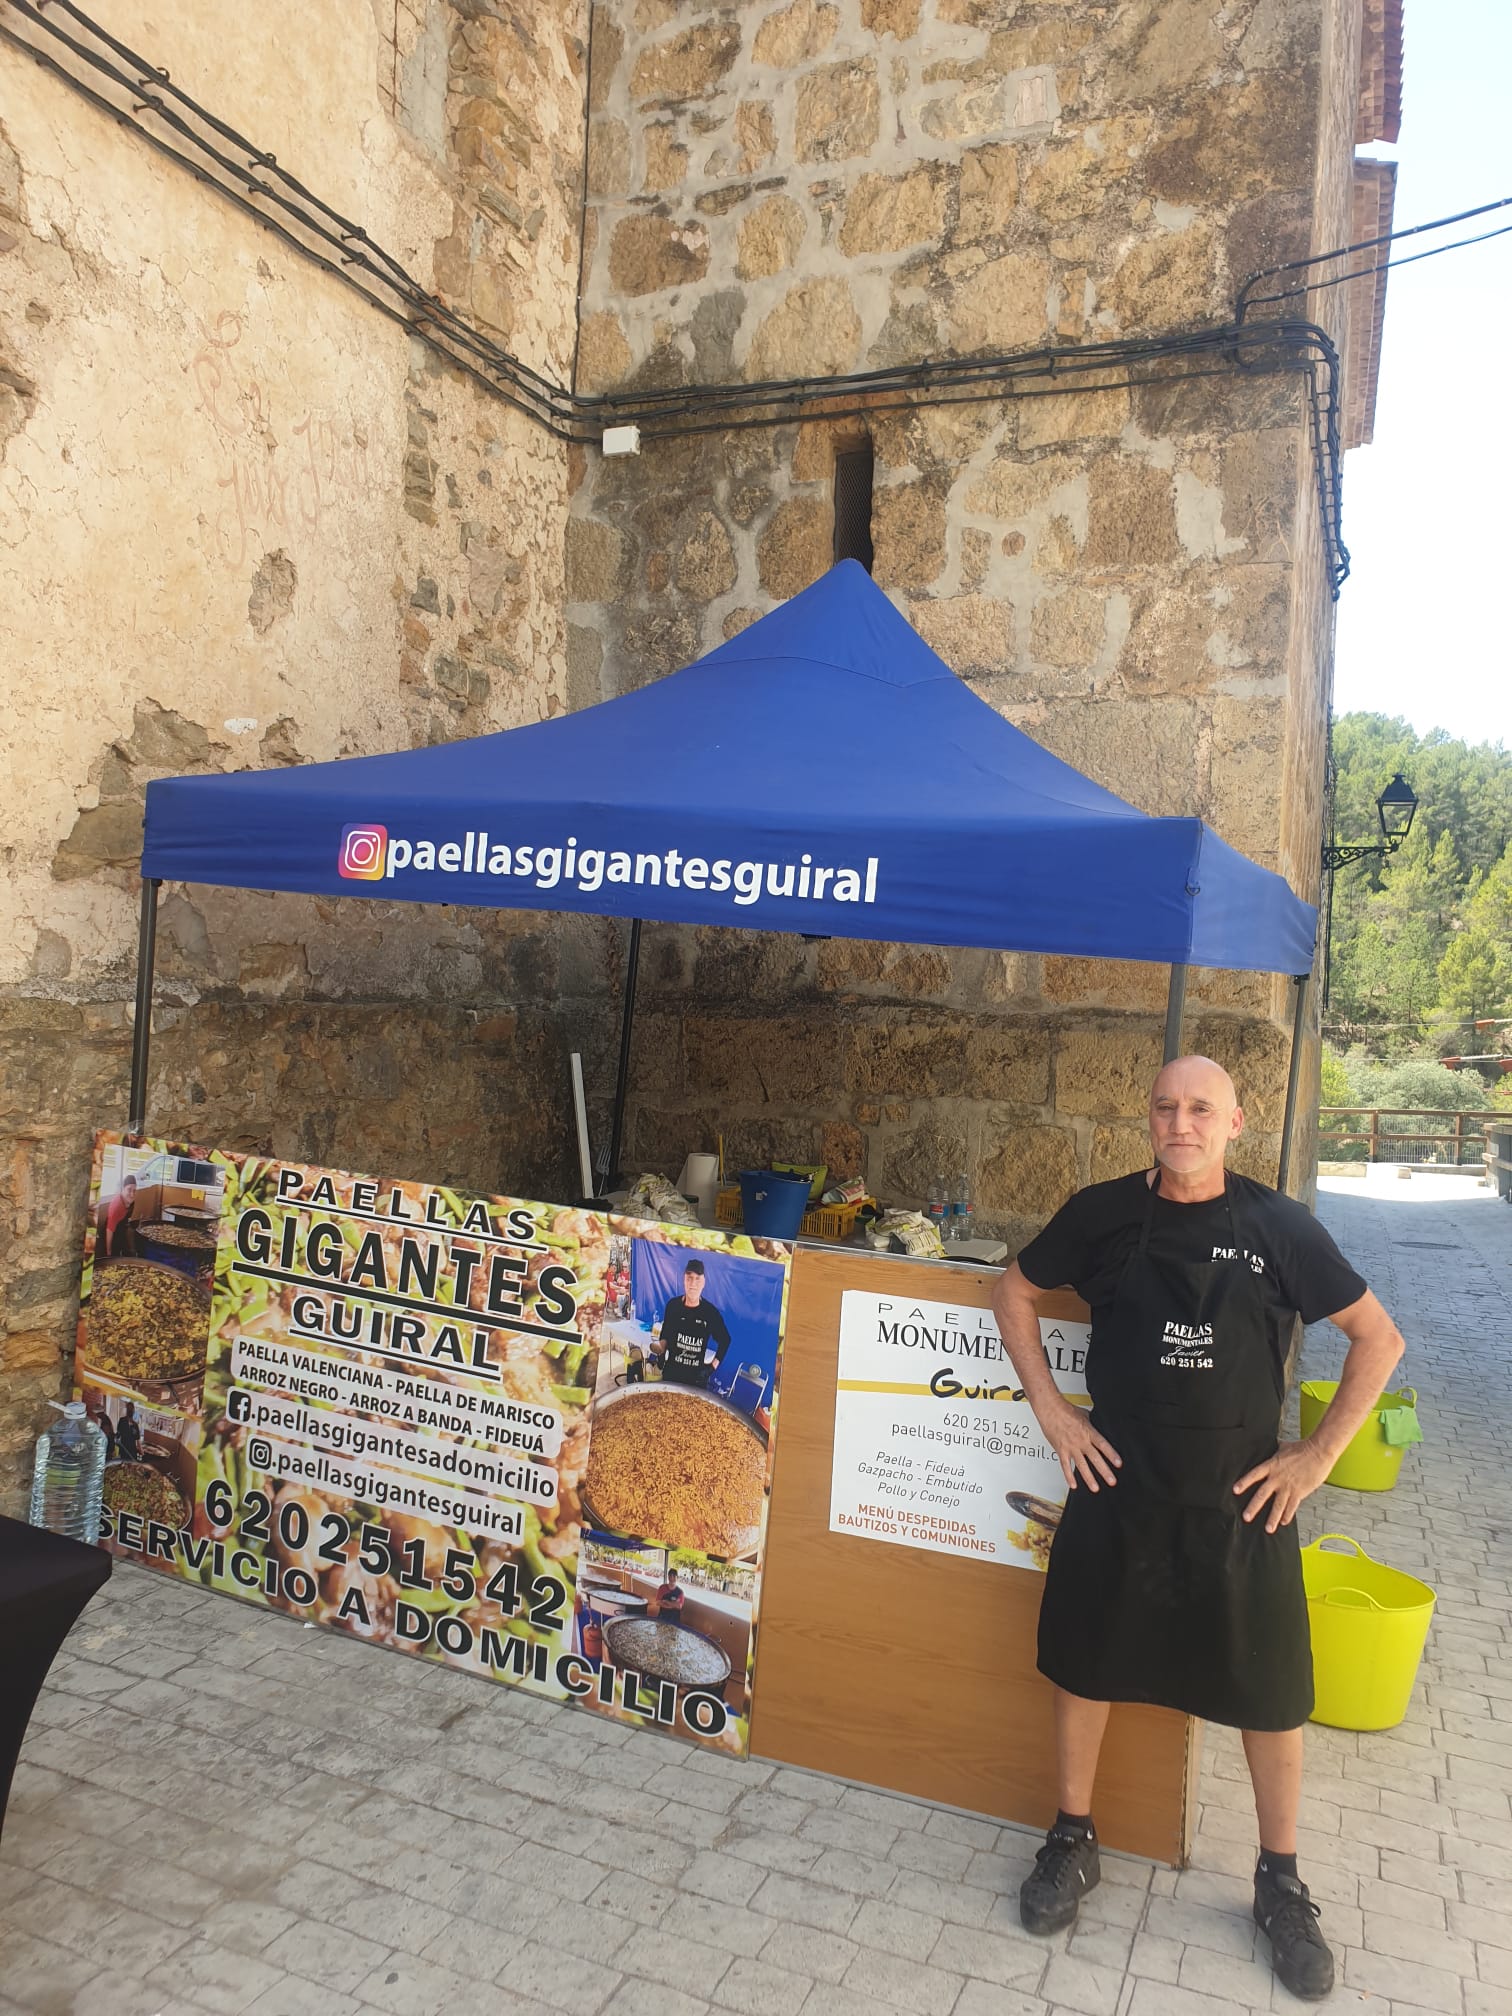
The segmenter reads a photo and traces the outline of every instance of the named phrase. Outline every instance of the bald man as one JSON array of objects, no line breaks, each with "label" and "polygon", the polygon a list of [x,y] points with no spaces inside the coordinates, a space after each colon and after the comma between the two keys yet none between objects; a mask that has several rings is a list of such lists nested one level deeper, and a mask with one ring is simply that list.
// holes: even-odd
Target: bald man
[{"label": "bald man", "polygon": [[[1230,1075],[1209,1058],[1183,1057],[1157,1075],[1147,1115],[1155,1167],[1078,1192],[1004,1272],[993,1304],[1007,1351],[1069,1487],[1041,1602],[1037,1664],[1054,1688],[1060,1811],[1020,1895],[1025,1928],[1046,1934],[1070,1925],[1100,1874],[1091,1795],[1111,1701],[1150,1702],[1242,1730],[1260,1832],[1253,1915],[1269,1938],[1276,1976],[1295,1994],[1312,2000],[1332,1991],[1335,1965],[1296,1862],[1304,1725],[1313,1707],[1310,1642],[1294,1516],[1373,1408],[1404,1348],[1393,1321],[1306,1207],[1224,1166],[1244,1119]],[[1287,1344],[1295,1315],[1310,1323],[1329,1317],[1350,1341],[1336,1397],[1307,1442],[1278,1443]],[[1035,1297],[1067,1283],[1092,1307],[1088,1414],[1059,1393],[1040,1342]]]}]

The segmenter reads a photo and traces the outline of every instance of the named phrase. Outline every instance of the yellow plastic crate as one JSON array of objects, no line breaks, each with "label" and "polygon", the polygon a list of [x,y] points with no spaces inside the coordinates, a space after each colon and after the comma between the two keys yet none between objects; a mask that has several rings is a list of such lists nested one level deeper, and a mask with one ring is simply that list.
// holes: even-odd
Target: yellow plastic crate
[{"label": "yellow plastic crate", "polygon": [[[852,1234],[862,1203],[858,1202],[849,1204],[813,1207],[805,1213],[800,1226],[801,1236],[843,1241]],[[735,1228],[742,1222],[742,1203],[739,1185],[725,1187],[716,1194],[715,1216],[719,1224]]]}]

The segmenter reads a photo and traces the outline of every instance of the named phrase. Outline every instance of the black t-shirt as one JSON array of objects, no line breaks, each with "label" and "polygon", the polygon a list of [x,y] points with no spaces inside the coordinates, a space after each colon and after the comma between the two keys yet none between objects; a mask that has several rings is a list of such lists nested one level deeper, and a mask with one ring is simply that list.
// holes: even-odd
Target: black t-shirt
[{"label": "black t-shirt", "polygon": [[[1194,1262],[1223,1259],[1247,1266],[1262,1278],[1268,1326],[1278,1359],[1283,1355],[1293,1314],[1309,1324],[1347,1308],[1366,1292],[1367,1284],[1342,1255],[1329,1233],[1306,1207],[1254,1180],[1229,1172],[1229,1195],[1237,1252],[1223,1196],[1191,1205],[1156,1196],[1150,1247],[1152,1257]],[[1078,1191],[1017,1257],[1017,1266],[1032,1286],[1047,1289],[1069,1284],[1091,1307],[1094,1323],[1108,1308],[1125,1264],[1137,1246],[1149,1197],[1148,1172],[1142,1171]]]},{"label": "black t-shirt", "polygon": [[664,1352],[663,1366],[664,1376],[675,1383],[707,1385],[710,1368],[704,1364],[706,1346],[712,1336],[716,1345],[715,1364],[720,1363],[732,1339],[720,1310],[704,1298],[691,1308],[682,1295],[670,1299],[662,1317],[660,1336]]}]

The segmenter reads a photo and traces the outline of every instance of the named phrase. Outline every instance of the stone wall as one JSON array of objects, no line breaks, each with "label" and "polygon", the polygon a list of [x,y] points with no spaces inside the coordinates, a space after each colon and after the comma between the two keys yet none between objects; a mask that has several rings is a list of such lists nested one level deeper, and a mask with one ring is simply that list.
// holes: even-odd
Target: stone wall
[{"label": "stone wall", "polygon": [[[1220,11],[1197,0],[808,0],[758,7],[641,3],[595,10],[581,384],[588,391],[840,373],[948,357],[1166,333],[1229,320],[1239,283],[1255,269],[1344,241],[1358,73],[1359,0],[1244,0]],[[638,459],[578,461],[568,541],[569,689],[576,705],[674,668],[813,580],[831,562],[834,454],[868,433],[875,449],[874,575],[926,638],[990,704],[1059,755],[1152,813],[1202,813],[1229,842],[1314,896],[1332,627],[1304,390],[1298,378],[1220,376],[1130,387],[1107,377],[1074,391],[645,443]],[[982,1219],[1018,1239],[1077,1184],[1139,1163],[1144,1092],[1158,1057],[1166,974],[1151,967],[659,930],[636,1081],[640,1159],[673,1165],[722,1118],[736,1154],[819,1157],[893,1195],[918,1194],[934,1171],[970,1168]],[[1235,1066],[1253,1130],[1240,1161],[1274,1180],[1292,998],[1284,980],[1194,974],[1187,1038]],[[1338,333],[1348,305],[1338,292],[1311,305]]]},{"label": "stone wall", "polygon": [[[1,933],[0,1488],[13,1478],[69,1343],[91,1129],[125,1122],[142,787],[154,775],[334,758],[516,725],[565,706],[562,570],[567,473],[561,448],[234,208],[12,49],[0,49],[0,519],[11,701],[0,737],[6,929]],[[565,1034],[596,1031],[607,935],[592,926],[560,934],[529,918],[169,888],[161,909],[159,1030],[148,1120],[155,1132],[496,1187],[504,1181],[560,1192]],[[256,8],[112,0],[108,27],[535,366],[567,382],[575,340],[587,17],[580,0],[386,0],[264,1]]]}]

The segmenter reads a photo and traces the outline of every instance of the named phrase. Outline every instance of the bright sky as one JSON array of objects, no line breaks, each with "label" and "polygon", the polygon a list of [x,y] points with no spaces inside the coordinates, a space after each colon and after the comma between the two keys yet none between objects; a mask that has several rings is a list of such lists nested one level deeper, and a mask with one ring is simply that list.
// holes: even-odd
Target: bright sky
[{"label": "bright sky", "polygon": [[[1465,740],[1512,743],[1512,507],[1512,374],[1505,365],[1512,306],[1511,235],[1392,271],[1389,275],[1374,442],[1345,456],[1343,533],[1354,563],[1339,604],[1334,710],[1402,715],[1422,734],[1437,726]],[[1512,194],[1512,146],[1508,145],[1507,81],[1512,72],[1512,7],[1507,0],[1406,0],[1403,111],[1400,146],[1368,145],[1361,153],[1399,160],[1394,226],[1399,229]],[[1393,247],[1396,256],[1512,222],[1510,210]]]}]

